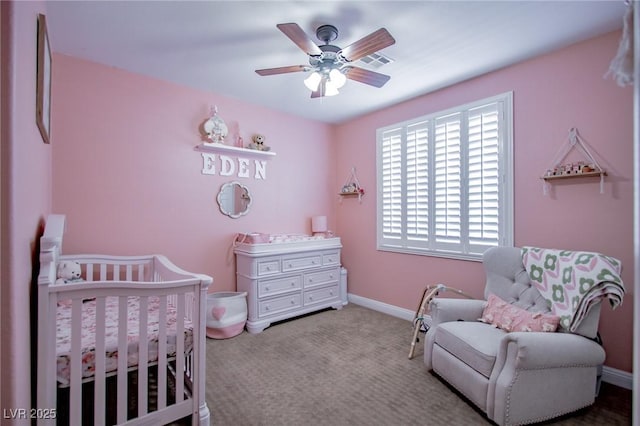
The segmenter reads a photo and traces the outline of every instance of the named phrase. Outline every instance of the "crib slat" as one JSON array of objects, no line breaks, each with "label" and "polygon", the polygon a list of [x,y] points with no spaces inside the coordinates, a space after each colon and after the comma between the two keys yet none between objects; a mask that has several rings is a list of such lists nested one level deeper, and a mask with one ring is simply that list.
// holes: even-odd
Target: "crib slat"
[{"label": "crib slat", "polygon": [[125,271],[126,281],[132,281],[132,277],[133,265],[131,264],[127,264],[126,267]]},{"label": "crib slat", "polygon": [[124,296],[118,297],[119,310],[118,321],[118,358],[117,381],[117,419],[118,423],[123,423],[127,418],[127,403],[128,399],[127,390],[127,382],[128,374],[127,370],[128,352],[128,339],[127,332],[128,318],[127,311],[128,297]]},{"label": "crib slat", "polygon": [[[148,401],[148,350],[149,344],[147,336],[148,328],[148,297],[140,297],[139,308],[139,323],[138,356],[138,416],[140,417],[147,413],[148,407],[147,405]],[[131,273],[129,269],[127,273]]]},{"label": "crib slat", "polygon": [[96,300],[96,319],[95,324],[96,328],[95,363],[95,383],[94,406],[94,425],[101,426],[105,424],[106,392],[105,385],[106,387],[105,372],[106,368],[105,357],[105,330],[106,326],[105,319],[105,303],[106,297],[98,297]]},{"label": "crib slat", "polygon": [[[38,379],[37,402],[39,407],[44,408],[53,408],[57,407],[57,394],[56,390],[57,370],[56,342],[57,334],[57,318],[55,314],[57,307],[58,300],[56,294],[48,294],[48,311],[53,317],[40,318],[39,321],[47,321],[47,324],[43,326],[44,330],[43,340],[38,343],[38,357],[44,351],[44,358],[43,362],[44,366],[43,371],[39,371],[38,374],[46,375],[46,379],[41,383]],[[51,424],[55,425],[55,419],[50,419],[38,418],[37,425]],[[50,318],[55,320],[49,321]]]},{"label": "crib slat", "polygon": [[113,267],[113,276],[112,280],[115,281],[119,281],[120,279],[120,265],[116,264],[114,264]]},{"label": "crib slat", "polygon": [[82,369],[81,336],[82,312],[82,299],[72,299],[71,326],[71,343],[70,366],[70,388],[69,399],[70,403],[69,418],[71,424],[80,424],[82,413]]},{"label": "crib slat", "polygon": [[101,263],[100,266],[100,279],[101,281],[105,281],[107,279],[107,275],[108,269],[107,271],[108,266],[109,265],[105,263]]},{"label": "crib slat", "polygon": [[165,295],[160,296],[159,309],[158,350],[158,378],[157,382],[158,392],[158,399],[157,403],[158,411],[166,407],[167,381],[167,339],[166,335],[167,313],[167,296]]},{"label": "crib slat", "polygon": [[177,294],[176,334],[176,403],[182,402],[184,398],[184,363],[185,359],[184,352],[184,333],[185,311],[185,293]]},{"label": "crib slat", "polygon": [[86,281],[94,281],[93,270],[93,265],[92,263],[88,263],[87,265],[86,263],[86,271],[85,276]]}]

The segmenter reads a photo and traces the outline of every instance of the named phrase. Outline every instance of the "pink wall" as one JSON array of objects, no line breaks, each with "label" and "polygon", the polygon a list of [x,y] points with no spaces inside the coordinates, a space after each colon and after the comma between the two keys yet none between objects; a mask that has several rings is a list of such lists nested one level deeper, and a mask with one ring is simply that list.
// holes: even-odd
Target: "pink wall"
[{"label": "pink wall", "polygon": [[[441,282],[457,287],[477,296],[482,296],[484,284],[483,268],[479,262],[449,260],[432,257],[376,252],[375,130],[379,127],[509,91],[514,91],[515,210],[515,244],[598,251],[620,259],[623,264],[623,278],[629,292],[633,293],[633,223],[632,112],[633,98],[631,88],[620,89],[612,80],[602,79],[616,51],[620,33],[615,32],[403,103],[340,125],[336,130],[338,144],[336,162],[338,171],[347,170],[353,165],[357,167],[359,180],[368,192],[361,205],[354,200],[346,200],[337,207],[338,230],[343,239],[343,261],[349,272],[349,292],[361,296],[415,311],[424,286]],[[551,164],[570,128],[576,126],[608,173],[604,194],[600,194],[598,179],[573,180],[555,184],[549,196],[544,196],[540,177]],[[607,352],[607,366],[627,371],[632,371],[633,297],[627,296],[622,306],[613,312],[608,306],[603,308],[600,329]]]},{"label": "pink wall", "polygon": [[43,2],[1,2],[2,14],[2,223],[1,337],[1,350],[2,365],[0,369],[1,409],[31,407],[30,322],[31,309],[30,304],[32,273],[38,238],[41,234],[43,221],[51,208],[51,146],[43,143],[35,121],[36,25],[38,13],[47,13]]},{"label": "pink wall", "polygon": [[[516,244],[602,251],[623,260],[623,280],[632,284],[632,238],[631,89],[619,89],[613,82],[602,78],[617,47],[619,33],[613,33],[377,112],[334,128],[209,93],[193,90],[69,57],[56,55],[54,99],[65,99],[55,103],[56,146],[53,155],[53,211],[68,214],[69,226],[64,252],[93,251],[121,254],[160,252],[169,255],[179,266],[214,276],[213,291],[234,289],[234,266],[228,262],[228,249],[233,233],[245,231],[284,232],[309,232],[309,218],[316,214],[328,214],[330,228],[336,229],[344,241],[343,262],[349,271],[349,293],[414,310],[424,285],[444,282],[480,296],[484,283],[481,263],[379,252],[375,248],[375,128],[507,91],[514,90],[515,136]],[[237,121],[246,142],[254,132],[264,133],[277,156],[267,161],[267,180],[239,179],[250,188],[255,200],[250,214],[234,221],[220,214],[215,199],[219,186],[231,178],[201,175],[201,155],[192,149],[200,141],[196,130],[206,116],[211,103],[219,105],[221,116],[230,124]],[[600,195],[597,180],[573,181],[554,185],[550,196],[543,196],[540,175],[547,168],[572,125],[578,127],[609,173],[604,194]],[[629,296],[618,310],[603,309],[601,329],[608,355],[607,366],[631,372],[632,300]],[[352,198],[336,204],[335,192],[352,166],[356,166],[359,178],[367,192],[361,204]]]},{"label": "pink wall", "polygon": [[[158,252],[166,255],[182,268],[214,276],[213,291],[235,290],[235,265],[229,262],[229,249],[234,233],[256,231],[273,233],[294,232],[310,232],[310,216],[327,213],[331,225],[336,219],[331,215],[335,189],[328,177],[334,174],[333,160],[335,156],[330,126],[280,113],[233,99],[179,86],[63,55],[54,55],[56,61],[54,95],[59,102],[55,103],[56,144],[53,154],[53,211],[67,214],[68,230],[63,249],[65,253],[98,252],[122,255]],[[238,125],[246,144],[254,133],[262,133],[276,155],[267,160],[266,179],[219,176],[219,162],[215,176],[201,174],[203,163],[201,154],[193,149],[200,141],[199,127],[208,116],[210,104],[217,104],[220,114],[230,129]],[[216,197],[221,184],[236,179],[249,188],[253,199],[250,214],[233,220],[219,212]]]}]

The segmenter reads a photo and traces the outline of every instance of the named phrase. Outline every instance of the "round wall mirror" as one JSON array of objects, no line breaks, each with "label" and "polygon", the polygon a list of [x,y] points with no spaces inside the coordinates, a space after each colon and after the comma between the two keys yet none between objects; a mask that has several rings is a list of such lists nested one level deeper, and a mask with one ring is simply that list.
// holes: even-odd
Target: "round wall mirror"
[{"label": "round wall mirror", "polygon": [[248,213],[252,201],[248,188],[238,182],[235,181],[223,184],[217,196],[217,200],[221,212],[226,215],[232,218],[238,218]]}]

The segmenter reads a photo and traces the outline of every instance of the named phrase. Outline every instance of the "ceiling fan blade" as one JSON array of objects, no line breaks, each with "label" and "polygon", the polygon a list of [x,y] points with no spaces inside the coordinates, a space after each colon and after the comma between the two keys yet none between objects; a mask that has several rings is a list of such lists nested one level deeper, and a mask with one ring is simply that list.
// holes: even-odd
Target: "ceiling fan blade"
[{"label": "ceiling fan blade", "polygon": [[311,39],[302,29],[298,24],[294,23],[284,23],[282,24],[277,24],[277,28],[279,29],[297,45],[301,49],[310,55],[320,55],[322,51]]},{"label": "ceiling fan blade", "polygon": [[380,88],[390,79],[390,76],[372,71],[361,68],[350,66],[342,68],[344,73],[347,78],[353,80]]},{"label": "ceiling fan blade", "polygon": [[395,44],[395,40],[385,28],[382,28],[378,30],[342,49],[339,53],[346,61],[350,62],[355,61],[361,58],[391,45]]},{"label": "ceiling fan blade", "polygon": [[262,69],[254,71],[261,76],[265,76],[281,74],[288,73],[305,71],[309,69],[309,66],[299,65],[292,66],[288,66],[274,68]]}]

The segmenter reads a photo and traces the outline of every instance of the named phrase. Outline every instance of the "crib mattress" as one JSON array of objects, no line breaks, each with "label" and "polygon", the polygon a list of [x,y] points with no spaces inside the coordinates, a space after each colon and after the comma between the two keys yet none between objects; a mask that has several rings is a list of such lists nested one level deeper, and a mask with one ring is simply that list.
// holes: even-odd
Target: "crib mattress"
[{"label": "crib mattress", "polygon": [[[69,385],[70,381],[71,323],[71,308],[69,303],[60,303],[57,310],[57,379],[60,386],[64,387]],[[82,308],[81,344],[82,350],[82,376],[83,380],[91,379],[95,373],[95,325],[96,301],[84,301]],[[118,351],[118,338],[119,310],[117,297],[107,297],[105,304],[105,368],[107,374],[117,371]],[[127,339],[128,343],[127,364],[130,369],[138,365],[139,331],[139,297],[129,297],[127,311]],[[147,334],[148,354],[148,362],[152,363],[158,361],[159,310],[160,302],[158,297],[149,297],[148,302],[148,330]],[[166,330],[167,342],[167,356],[175,357],[177,348],[176,343],[177,316],[175,308],[167,306]],[[192,322],[185,320],[184,325],[185,353],[189,353],[193,348],[193,326]]]}]

